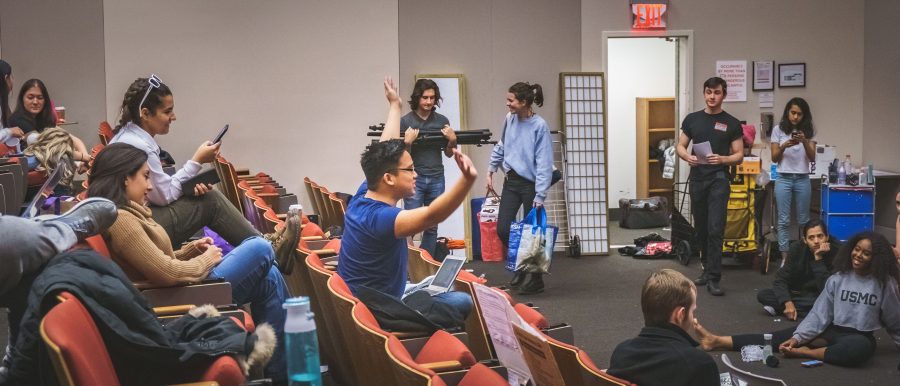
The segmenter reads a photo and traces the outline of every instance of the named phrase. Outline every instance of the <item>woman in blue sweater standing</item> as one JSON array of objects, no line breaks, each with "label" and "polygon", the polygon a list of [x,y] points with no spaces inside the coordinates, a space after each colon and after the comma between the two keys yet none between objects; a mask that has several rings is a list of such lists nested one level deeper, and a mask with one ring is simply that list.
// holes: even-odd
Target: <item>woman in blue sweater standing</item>
[{"label": "woman in blue sweater standing", "polygon": [[[499,168],[506,174],[501,197],[497,228],[499,237],[508,247],[510,232],[510,226],[521,206],[527,212],[533,207],[542,207],[550,188],[553,165],[553,158],[549,125],[544,119],[533,111],[533,105],[542,106],[544,99],[541,85],[519,82],[509,87],[506,99],[506,104],[509,111],[504,122],[501,140],[494,147],[491,154],[487,182],[488,189],[493,187],[493,175]],[[542,273],[519,271],[515,275],[509,286],[519,290],[519,294],[525,295],[543,292],[544,288]]]}]

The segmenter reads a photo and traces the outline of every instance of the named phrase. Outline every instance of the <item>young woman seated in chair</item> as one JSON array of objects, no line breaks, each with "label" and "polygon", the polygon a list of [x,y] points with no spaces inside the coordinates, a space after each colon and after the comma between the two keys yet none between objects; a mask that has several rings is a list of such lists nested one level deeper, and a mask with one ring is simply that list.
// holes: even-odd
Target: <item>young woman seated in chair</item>
[{"label": "young woman seated in chair", "polygon": [[[167,232],[153,219],[151,210],[147,205],[147,196],[152,190],[147,155],[144,151],[126,143],[115,143],[108,146],[97,155],[90,172],[88,196],[108,198],[118,206],[118,216],[115,223],[103,234],[113,258],[132,280],[164,285],[195,283],[207,278],[223,279],[231,283],[233,300],[237,304],[250,304],[254,323],[269,322],[278,334],[278,347],[282,347],[285,315],[282,305],[289,293],[283,278],[274,263],[274,252],[269,242],[258,236],[251,236],[236,245],[235,249],[224,256],[208,237],[193,241],[174,251]],[[266,376],[278,381],[286,378],[284,352],[278,349],[266,368]]]}]

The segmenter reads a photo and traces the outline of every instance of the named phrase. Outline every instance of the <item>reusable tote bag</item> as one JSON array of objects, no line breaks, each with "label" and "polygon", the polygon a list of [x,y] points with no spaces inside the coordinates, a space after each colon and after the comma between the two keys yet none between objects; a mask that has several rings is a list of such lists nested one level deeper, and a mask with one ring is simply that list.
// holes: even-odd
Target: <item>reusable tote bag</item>
[{"label": "reusable tote bag", "polygon": [[488,262],[498,262],[504,260],[504,253],[502,243],[497,233],[497,219],[500,202],[500,196],[490,187],[486,194],[485,200],[478,215],[480,233],[481,237],[481,250],[482,260]]},{"label": "reusable tote bag", "polygon": [[531,209],[522,222],[512,222],[506,268],[511,271],[519,271],[535,273],[549,273],[549,269],[552,258],[553,249],[558,231],[558,227],[547,224],[546,211],[542,207]]}]

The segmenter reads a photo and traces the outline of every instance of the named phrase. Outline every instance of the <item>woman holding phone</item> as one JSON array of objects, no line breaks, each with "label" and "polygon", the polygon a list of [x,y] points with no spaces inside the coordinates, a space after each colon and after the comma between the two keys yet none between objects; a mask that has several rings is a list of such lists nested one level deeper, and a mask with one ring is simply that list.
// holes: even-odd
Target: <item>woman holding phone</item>
[{"label": "woman holding phone", "polygon": [[[206,225],[235,247],[246,239],[260,235],[235,207],[219,192],[204,184],[197,184],[191,196],[182,191],[182,184],[199,174],[203,164],[213,162],[222,143],[203,142],[184,166],[171,176],[164,172],[159,154],[161,149],[155,140],[156,135],[165,135],[169,133],[171,124],[176,120],[173,95],[169,87],[154,74],[147,78],[139,78],[130,85],[124,96],[120,112],[120,119],[114,130],[115,135],[110,143],[126,143],[144,151],[148,156],[148,164],[152,189],[147,195],[153,220],[164,228],[175,249]],[[288,228],[275,244],[275,249],[278,255],[293,253],[299,238],[299,218],[294,221],[286,221]]]},{"label": "woman holding phone", "polygon": [[803,98],[795,97],[787,102],[780,123],[772,129],[771,142],[771,161],[777,163],[778,177],[775,182],[774,190],[778,213],[777,228],[778,244],[783,260],[788,257],[790,238],[789,231],[792,205],[795,205],[798,224],[801,228],[809,219],[811,188],[809,177],[809,163],[815,160],[816,142],[811,139],[815,136],[812,115],[808,104]]}]

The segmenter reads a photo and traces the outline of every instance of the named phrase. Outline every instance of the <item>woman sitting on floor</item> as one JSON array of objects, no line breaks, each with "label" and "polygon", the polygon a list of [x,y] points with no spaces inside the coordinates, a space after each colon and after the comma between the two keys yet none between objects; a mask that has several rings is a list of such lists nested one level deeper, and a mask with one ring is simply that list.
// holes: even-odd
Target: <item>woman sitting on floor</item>
[{"label": "woman sitting on floor", "polygon": [[[873,332],[884,327],[892,338],[896,346],[900,349],[900,297],[898,293],[898,265],[893,255],[890,244],[884,236],[873,232],[863,232],[852,237],[842,248],[836,257],[833,264],[835,272],[827,281],[808,316],[795,329],[791,328],[773,332],[773,351],[779,351],[786,356],[814,358],[832,364],[851,367],[861,365],[874,355],[876,344]],[[695,327],[703,349],[708,351],[716,349],[738,350],[747,345],[764,345],[763,334],[753,334],[729,336],[717,336],[707,332],[695,319]],[[821,339],[825,344],[818,344]]]},{"label": "woman sitting on floor", "polygon": [[[152,190],[146,152],[126,143],[115,143],[108,146],[98,154],[93,164],[89,178],[88,197],[105,197],[117,204],[118,218],[104,235],[113,257],[130,279],[164,286],[198,282],[206,278],[223,279],[231,283],[233,300],[237,304],[249,304],[255,323],[269,322],[277,333],[280,348],[283,343],[283,333],[286,314],[282,306],[289,293],[283,278],[274,265],[274,252],[269,242],[258,236],[250,236],[224,256],[208,237],[193,241],[178,250],[173,250],[171,242],[165,230],[155,222],[147,205],[147,194]],[[283,349],[278,349],[266,368],[266,376],[278,381],[286,379],[286,367]]]}]

